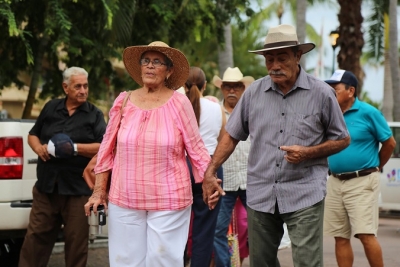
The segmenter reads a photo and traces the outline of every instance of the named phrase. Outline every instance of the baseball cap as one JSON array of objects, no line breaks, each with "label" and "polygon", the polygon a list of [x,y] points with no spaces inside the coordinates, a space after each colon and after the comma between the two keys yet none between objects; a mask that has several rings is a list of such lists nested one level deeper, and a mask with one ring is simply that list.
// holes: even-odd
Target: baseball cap
[{"label": "baseball cap", "polygon": [[49,140],[47,148],[49,154],[57,158],[69,158],[73,156],[74,152],[73,142],[68,135],[61,133],[57,133],[59,134],[56,134]]},{"label": "baseball cap", "polygon": [[330,78],[331,79],[325,80],[326,83],[331,84],[343,83],[353,87],[357,88],[358,83],[357,79],[353,73],[349,71],[343,70],[336,70]]}]

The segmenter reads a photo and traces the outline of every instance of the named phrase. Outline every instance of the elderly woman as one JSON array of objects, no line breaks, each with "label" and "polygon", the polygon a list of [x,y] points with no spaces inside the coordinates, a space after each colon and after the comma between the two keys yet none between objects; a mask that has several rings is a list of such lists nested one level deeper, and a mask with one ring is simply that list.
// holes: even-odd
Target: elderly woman
[{"label": "elderly woman", "polygon": [[[195,182],[202,182],[204,172],[210,160],[210,156],[201,138],[191,103],[186,96],[175,91],[186,82],[189,72],[189,64],[184,54],[162,42],[157,41],[145,46],[134,46],[124,49],[123,61],[129,74],[141,87],[127,95],[126,91],[119,95],[110,111],[110,120],[99,151],[95,169],[96,181],[93,193],[85,207],[85,212],[88,216],[90,207],[95,211],[99,204],[107,205],[106,187],[109,174],[112,168],[111,186],[108,196],[109,254],[110,266],[156,266],[183,266],[183,254],[188,235],[192,200],[191,183],[185,152],[191,160]],[[214,199],[218,201],[218,193]]]}]

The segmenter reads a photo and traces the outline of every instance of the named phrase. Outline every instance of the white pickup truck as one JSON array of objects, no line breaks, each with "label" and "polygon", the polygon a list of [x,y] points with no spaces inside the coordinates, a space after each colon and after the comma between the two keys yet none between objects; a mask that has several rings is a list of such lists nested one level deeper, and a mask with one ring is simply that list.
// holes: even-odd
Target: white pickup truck
[{"label": "white pickup truck", "polygon": [[36,181],[36,174],[37,156],[28,145],[27,140],[28,133],[34,124],[34,120],[22,120],[0,119],[0,266],[14,266],[19,254],[20,247],[22,243],[28,224],[32,201],[32,190],[33,186]]},{"label": "white pickup truck", "polygon": [[381,193],[379,202],[380,209],[383,211],[393,211],[400,212],[400,122],[388,122],[388,123],[392,130],[395,139],[397,144],[392,156],[387,163],[383,168],[381,176]]}]

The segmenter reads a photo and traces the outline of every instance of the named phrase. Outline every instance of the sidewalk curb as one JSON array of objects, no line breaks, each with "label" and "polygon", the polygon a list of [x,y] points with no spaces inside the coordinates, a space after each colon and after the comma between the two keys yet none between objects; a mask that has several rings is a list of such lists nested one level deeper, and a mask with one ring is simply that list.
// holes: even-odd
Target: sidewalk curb
[{"label": "sidewalk curb", "polygon": [[[108,247],[108,239],[97,239],[92,243],[89,242],[89,249],[100,248]],[[64,253],[64,242],[59,242],[55,243],[52,253],[55,254]]]}]

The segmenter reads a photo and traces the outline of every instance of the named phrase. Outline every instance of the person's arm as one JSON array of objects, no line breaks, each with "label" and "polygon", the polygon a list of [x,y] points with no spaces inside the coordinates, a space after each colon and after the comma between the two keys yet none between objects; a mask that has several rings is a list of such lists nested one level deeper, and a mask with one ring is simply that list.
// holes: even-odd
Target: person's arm
[{"label": "person's arm", "polygon": [[77,145],[77,149],[78,155],[86,157],[91,158],[95,155],[96,155],[99,149],[100,145],[100,143],[74,143]]},{"label": "person's arm", "polygon": [[215,176],[217,170],[229,157],[233,152],[235,148],[239,141],[233,138],[226,132],[223,136],[216,149],[209,165],[204,175],[203,183],[202,187],[203,191],[203,198],[204,202],[208,205],[210,209],[213,209],[217,203],[218,199],[220,195],[225,195],[225,193],[220,186],[221,181]]},{"label": "person's arm", "polygon": [[221,105],[222,121],[222,123],[219,135],[217,139],[219,143],[221,141],[222,137],[225,133],[226,132],[225,128],[226,122],[226,115]]},{"label": "person's arm", "polygon": [[28,137],[28,143],[29,145],[36,154],[44,161],[46,161],[50,159],[50,155],[48,153],[47,148],[47,144],[41,144],[40,140],[37,136],[29,134]]},{"label": "person's arm", "polygon": [[390,138],[385,141],[380,144],[382,144],[381,148],[379,152],[379,157],[380,161],[379,170],[382,170],[383,166],[387,163],[391,156],[396,146],[396,142],[393,136],[390,137]]},{"label": "person's arm", "polygon": [[328,140],[318,145],[309,147],[301,146],[297,145],[289,146],[281,146],[280,149],[287,152],[285,158],[288,162],[296,164],[308,159],[318,158],[322,157],[326,157],[339,152],[345,148],[350,144],[350,137],[348,136],[340,140]]}]

